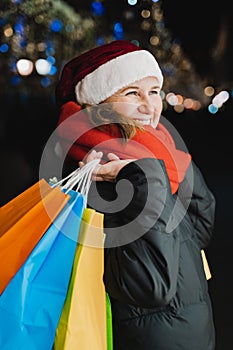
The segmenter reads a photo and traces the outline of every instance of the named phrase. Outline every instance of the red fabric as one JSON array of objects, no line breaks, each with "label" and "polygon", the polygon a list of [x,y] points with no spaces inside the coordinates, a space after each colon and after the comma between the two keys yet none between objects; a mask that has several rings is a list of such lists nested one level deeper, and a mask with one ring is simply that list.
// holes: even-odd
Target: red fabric
[{"label": "red fabric", "polygon": [[[79,161],[83,159],[90,150],[102,151],[106,160],[106,155],[110,152],[117,154],[120,159],[139,159],[147,157],[154,157],[164,161],[173,194],[177,191],[179,184],[183,179],[191,160],[191,155],[180,150],[176,149],[174,141],[168,130],[160,123],[155,130],[150,126],[145,126],[145,131],[138,130],[135,136],[126,143],[122,143],[122,138],[118,128],[114,125],[111,126],[107,125],[104,126],[104,131],[96,128],[90,123],[86,114],[82,112],[80,107],[75,103],[70,101],[63,105],[60,116],[59,121],[58,133],[62,140],[62,144],[69,157]],[[114,135],[109,133],[110,128]]]},{"label": "red fabric", "polygon": [[141,50],[143,49],[134,44],[124,40],[116,40],[114,41],[94,48],[74,58],[65,64],[64,68],[63,68],[60,80],[56,88],[56,101],[58,105],[62,105],[64,103],[68,101],[76,101],[75,94],[75,87],[79,81],[102,65],[115,58],[128,53],[135,51]]}]

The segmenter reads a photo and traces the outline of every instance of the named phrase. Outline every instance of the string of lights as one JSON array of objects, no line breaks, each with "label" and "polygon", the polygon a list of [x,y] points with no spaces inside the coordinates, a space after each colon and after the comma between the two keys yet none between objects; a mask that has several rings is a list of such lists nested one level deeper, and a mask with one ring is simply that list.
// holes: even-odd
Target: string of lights
[{"label": "string of lights", "polygon": [[117,39],[127,39],[149,50],[155,55],[159,62],[165,78],[165,82],[161,94],[164,104],[164,109],[171,108],[177,113],[181,113],[185,110],[197,111],[206,107],[211,114],[217,113],[231,96],[230,91],[216,88],[201,80],[192,63],[184,53],[180,43],[165,26],[164,17],[161,5],[162,0],[128,0],[121,11],[111,11],[110,1],[105,0],[86,1],[85,4],[80,1],[74,5],[74,1],[48,0],[1,0],[0,7],[0,70],[5,73],[0,76],[0,93],[3,94],[3,90],[28,96],[33,93],[52,94],[63,64],[72,57],[93,47]]}]

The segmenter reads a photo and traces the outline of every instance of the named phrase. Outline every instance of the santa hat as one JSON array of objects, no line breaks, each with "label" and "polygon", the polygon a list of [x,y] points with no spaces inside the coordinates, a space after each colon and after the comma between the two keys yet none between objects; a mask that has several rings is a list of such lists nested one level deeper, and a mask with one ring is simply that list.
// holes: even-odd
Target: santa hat
[{"label": "santa hat", "polygon": [[123,40],[117,40],[90,50],[73,59],[66,63],[63,69],[60,80],[56,88],[56,100],[59,106],[68,101],[74,101],[81,105],[87,104],[92,105],[98,104],[106,99],[121,89],[136,81],[148,76],[155,76],[158,80],[160,88],[163,83],[163,76],[160,68],[155,58],[149,51],[145,50],[130,42]]}]

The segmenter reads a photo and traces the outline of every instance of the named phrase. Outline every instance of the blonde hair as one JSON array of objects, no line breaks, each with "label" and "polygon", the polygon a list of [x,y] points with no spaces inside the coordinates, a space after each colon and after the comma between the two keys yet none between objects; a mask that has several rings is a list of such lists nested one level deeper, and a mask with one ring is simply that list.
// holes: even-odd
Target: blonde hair
[{"label": "blonde hair", "polygon": [[90,107],[86,107],[86,111],[92,124],[96,126],[99,130],[107,130],[104,126],[108,125],[110,133],[114,134],[114,128],[111,128],[111,125],[116,125],[124,141],[126,142],[133,137],[136,133],[137,129],[141,130],[145,130],[142,124],[141,124],[132,118],[123,115],[114,110],[111,104],[100,104]]}]

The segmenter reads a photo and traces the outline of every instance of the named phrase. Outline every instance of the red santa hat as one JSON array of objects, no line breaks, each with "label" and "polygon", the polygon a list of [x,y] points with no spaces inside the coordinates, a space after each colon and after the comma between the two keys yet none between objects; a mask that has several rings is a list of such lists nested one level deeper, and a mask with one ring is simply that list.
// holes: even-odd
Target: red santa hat
[{"label": "red santa hat", "polygon": [[61,77],[56,88],[56,100],[59,106],[68,101],[75,101],[81,105],[95,105],[100,103],[121,89],[136,81],[148,76],[155,76],[158,80],[160,88],[163,83],[163,76],[160,68],[154,56],[148,51],[143,49],[132,43],[125,40],[117,40],[90,50],[73,59],[66,63],[62,71]]}]

